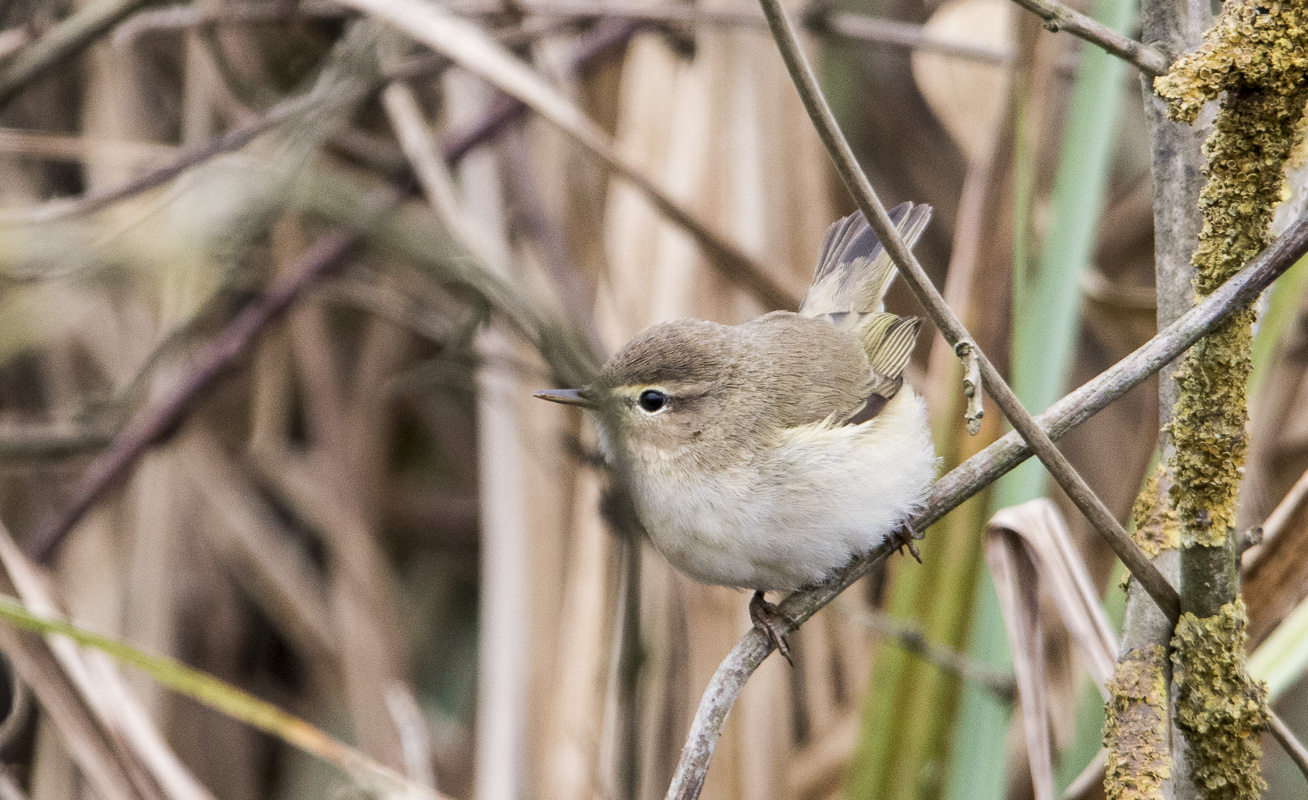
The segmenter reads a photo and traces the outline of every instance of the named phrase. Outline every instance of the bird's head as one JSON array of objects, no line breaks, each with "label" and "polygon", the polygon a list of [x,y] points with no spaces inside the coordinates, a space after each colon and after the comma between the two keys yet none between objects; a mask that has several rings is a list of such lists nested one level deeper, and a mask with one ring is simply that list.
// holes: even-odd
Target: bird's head
[{"label": "bird's head", "polygon": [[750,420],[742,418],[743,388],[736,379],[742,346],[738,332],[730,327],[706,321],[686,319],[657,324],[638,334],[609,359],[592,385],[578,390],[548,390],[536,393],[538,398],[589,408],[597,414],[601,435],[601,449],[611,464],[630,457],[639,468],[689,459],[699,461],[730,457],[733,443],[748,439]]}]

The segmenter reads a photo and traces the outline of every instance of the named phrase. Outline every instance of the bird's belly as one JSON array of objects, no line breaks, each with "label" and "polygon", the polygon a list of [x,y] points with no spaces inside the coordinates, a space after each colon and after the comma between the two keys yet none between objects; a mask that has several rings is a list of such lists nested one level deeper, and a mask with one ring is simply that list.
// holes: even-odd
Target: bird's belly
[{"label": "bird's belly", "polygon": [[673,566],[700,582],[765,590],[790,590],[824,581],[853,557],[874,549],[917,508],[934,474],[934,460],[929,451],[926,458],[899,471],[870,471],[859,463],[833,464],[819,474],[791,475],[778,481],[760,473],[743,471],[692,483],[676,479],[645,481],[638,491],[637,507],[652,543]]},{"label": "bird's belly", "polygon": [[652,543],[673,566],[700,582],[758,589],[776,589],[803,584],[803,578],[772,567],[770,558],[759,558],[758,541],[774,541],[780,538],[769,520],[750,512],[749,493],[740,491],[734,481],[708,480],[689,484],[678,480],[662,481],[647,481],[638,494],[639,514]]},{"label": "bird's belly", "polygon": [[736,467],[707,474],[678,468],[675,462],[641,472],[633,487],[637,510],[653,544],[677,569],[702,582],[765,590],[788,590],[824,581],[854,557],[872,550],[923,506],[937,466],[923,402],[909,391],[900,391],[878,418],[857,426],[835,426],[827,422],[791,429],[762,455]]}]

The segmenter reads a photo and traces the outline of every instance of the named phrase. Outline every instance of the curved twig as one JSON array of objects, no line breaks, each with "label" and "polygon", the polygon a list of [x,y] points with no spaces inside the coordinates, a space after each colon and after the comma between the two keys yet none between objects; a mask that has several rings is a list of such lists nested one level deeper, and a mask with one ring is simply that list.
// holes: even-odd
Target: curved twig
[{"label": "curved twig", "polygon": [[843,182],[872,227],[904,279],[943,336],[961,357],[969,350],[975,356],[985,388],[1020,435],[1029,443],[1045,468],[1170,620],[1180,618],[1180,602],[1175,590],[1130,537],[1122,525],[1033,418],[937,290],[896,229],[840,129],[798,41],[798,37],[779,0],[760,0],[779,50],[804,105]]},{"label": "curved twig", "polygon": [[[1251,263],[1171,325],[1120,362],[1066,396],[1035,419],[1051,438],[1060,438],[1168,364],[1233,313],[1251,302],[1308,251],[1308,215],[1304,215]],[[693,800],[697,798],[725,719],[746,681],[772,649],[770,643],[755,629],[751,629],[728,654],[708,685],[695,716],[672,784],[667,793],[668,800]],[[911,524],[916,531],[925,529],[1033,454],[1017,432],[1010,432],[941,478],[934,486],[926,508]],[[884,544],[849,564],[831,583],[786,597],[780,607],[797,628],[895,549],[892,544]],[[1273,720],[1273,732],[1278,734],[1277,720]]]},{"label": "curved twig", "polygon": [[1100,47],[1109,53],[1134,65],[1143,72],[1156,76],[1166,73],[1170,65],[1170,59],[1159,49],[1130,38],[1097,21],[1054,0],[1014,0],[1014,2],[1045,20],[1045,28],[1053,32],[1064,31]]}]

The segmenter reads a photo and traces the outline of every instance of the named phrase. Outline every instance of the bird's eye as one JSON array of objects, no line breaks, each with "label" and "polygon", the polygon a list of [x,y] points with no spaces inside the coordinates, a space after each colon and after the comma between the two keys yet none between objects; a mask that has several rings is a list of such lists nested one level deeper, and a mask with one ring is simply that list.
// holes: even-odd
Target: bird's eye
[{"label": "bird's eye", "polygon": [[662,392],[651,389],[647,389],[640,394],[638,398],[638,403],[642,410],[650,414],[660,411],[665,405],[667,401],[666,395]]}]

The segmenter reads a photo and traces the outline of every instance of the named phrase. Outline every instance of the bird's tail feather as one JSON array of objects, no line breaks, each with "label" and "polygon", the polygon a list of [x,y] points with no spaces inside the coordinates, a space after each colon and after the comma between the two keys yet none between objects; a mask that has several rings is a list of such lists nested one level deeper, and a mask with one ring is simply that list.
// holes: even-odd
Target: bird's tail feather
[{"label": "bird's tail feather", "polygon": [[[813,282],[800,307],[800,314],[812,316],[842,312],[862,313],[882,311],[884,297],[896,273],[896,268],[860,210],[833,224],[828,230],[821,249]],[[909,248],[920,238],[932,215],[931,205],[904,203],[889,211],[889,216]]]}]

